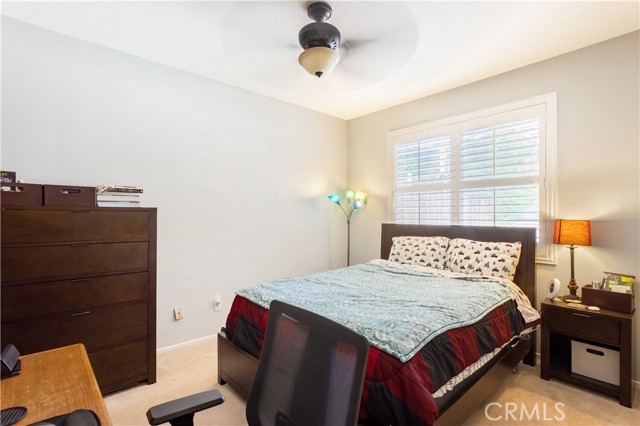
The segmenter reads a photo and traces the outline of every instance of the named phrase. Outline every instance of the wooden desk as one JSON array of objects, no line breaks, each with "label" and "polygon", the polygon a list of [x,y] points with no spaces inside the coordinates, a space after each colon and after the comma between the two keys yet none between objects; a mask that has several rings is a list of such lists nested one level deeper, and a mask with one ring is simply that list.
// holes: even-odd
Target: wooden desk
[{"label": "wooden desk", "polygon": [[112,425],[111,421],[92,369],[85,348],[81,343],[52,350],[21,356],[22,368],[22,374],[1,381],[1,392],[0,405],[2,409],[17,406],[25,406],[28,410],[27,415],[15,425],[26,425],[55,416],[68,413],[77,409],[88,409],[94,411],[100,419],[103,425]]}]

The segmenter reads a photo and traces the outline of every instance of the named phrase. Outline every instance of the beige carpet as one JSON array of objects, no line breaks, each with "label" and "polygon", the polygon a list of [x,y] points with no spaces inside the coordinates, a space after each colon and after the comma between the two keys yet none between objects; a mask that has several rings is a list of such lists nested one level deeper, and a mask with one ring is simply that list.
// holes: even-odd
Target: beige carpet
[{"label": "beige carpet", "polygon": [[[640,391],[636,391],[633,410],[619,405],[616,399],[555,380],[547,381],[539,379],[539,369],[522,365],[521,369],[491,395],[483,408],[478,410],[465,422],[464,426],[562,425],[566,426],[575,425],[594,426],[617,425],[640,426]],[[218,386],[217,378],[216,342],[211,340],[158,355],[157,384],[136,386],[107,396],[105,400],[114,425],[121,426],[148,425],[145,412],[151,406],[186,395],[218,387],[227,399],[222,405],[196,414],[195,419],[196,425],[247,425],[244,418],[245,402],[228,386]],[[563,404],[556,406],[556,402]]]}]

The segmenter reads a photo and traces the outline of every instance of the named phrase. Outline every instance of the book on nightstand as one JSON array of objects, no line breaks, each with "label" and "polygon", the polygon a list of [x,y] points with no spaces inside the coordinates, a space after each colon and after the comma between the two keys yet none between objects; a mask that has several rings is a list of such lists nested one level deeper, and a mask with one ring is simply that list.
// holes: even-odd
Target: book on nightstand
[{"label": "book on nightstand", "polygon": [[610,272],[603,272],[602,285],[603,290],[610,291],[618,293],[633,294],[633,288],[635,281],[635,276],[628,275]]}]

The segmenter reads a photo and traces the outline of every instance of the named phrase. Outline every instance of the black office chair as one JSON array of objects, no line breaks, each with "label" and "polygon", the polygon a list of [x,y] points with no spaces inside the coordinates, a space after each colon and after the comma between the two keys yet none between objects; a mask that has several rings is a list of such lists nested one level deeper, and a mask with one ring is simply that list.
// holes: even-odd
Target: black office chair
[{"label": "black office chair", "polygon": [[[269,318],[262,351],[257,371],[247,404],[246,413],[248,424],[253,426],[280,425],[328,426],[355,425],[357,421],[369,345],[365,337],[333,321],[307,310],[274,300],[270,306]],[[154,426],[168,421],[174,426],[192,426],[194,412],[222,403],[224,399],[218,391],[213,390],[201,408],[192,409],[191,396],[151,408],[147,413],[149,423]]]},{"label": "black office chair", "polygon": [[101,426],[101,422],[96,413],[90,410],[81,409],[67,414],[54,417],[29,425],[30,426]]}]

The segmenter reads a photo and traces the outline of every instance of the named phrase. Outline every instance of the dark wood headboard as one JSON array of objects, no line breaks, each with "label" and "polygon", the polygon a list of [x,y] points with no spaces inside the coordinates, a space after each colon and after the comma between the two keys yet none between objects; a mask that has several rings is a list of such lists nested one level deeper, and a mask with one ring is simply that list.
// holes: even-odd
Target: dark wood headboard
[{"label": "dark wood headboard", "polygon": [[521,242],[522,246],[520,258],[516,270],[514,281],[525,293],[534,307],[536,306],[536,278],[535,270],[536,232],[535,228],[496,227],[476,226],[449,226],[394,224],[386,223],[382,225],[381,242],[381,258],[388,259],[392,245],[392,238],[399,236],[442,236],[450,238],[463,238],[472,240],[492,242]]}]

